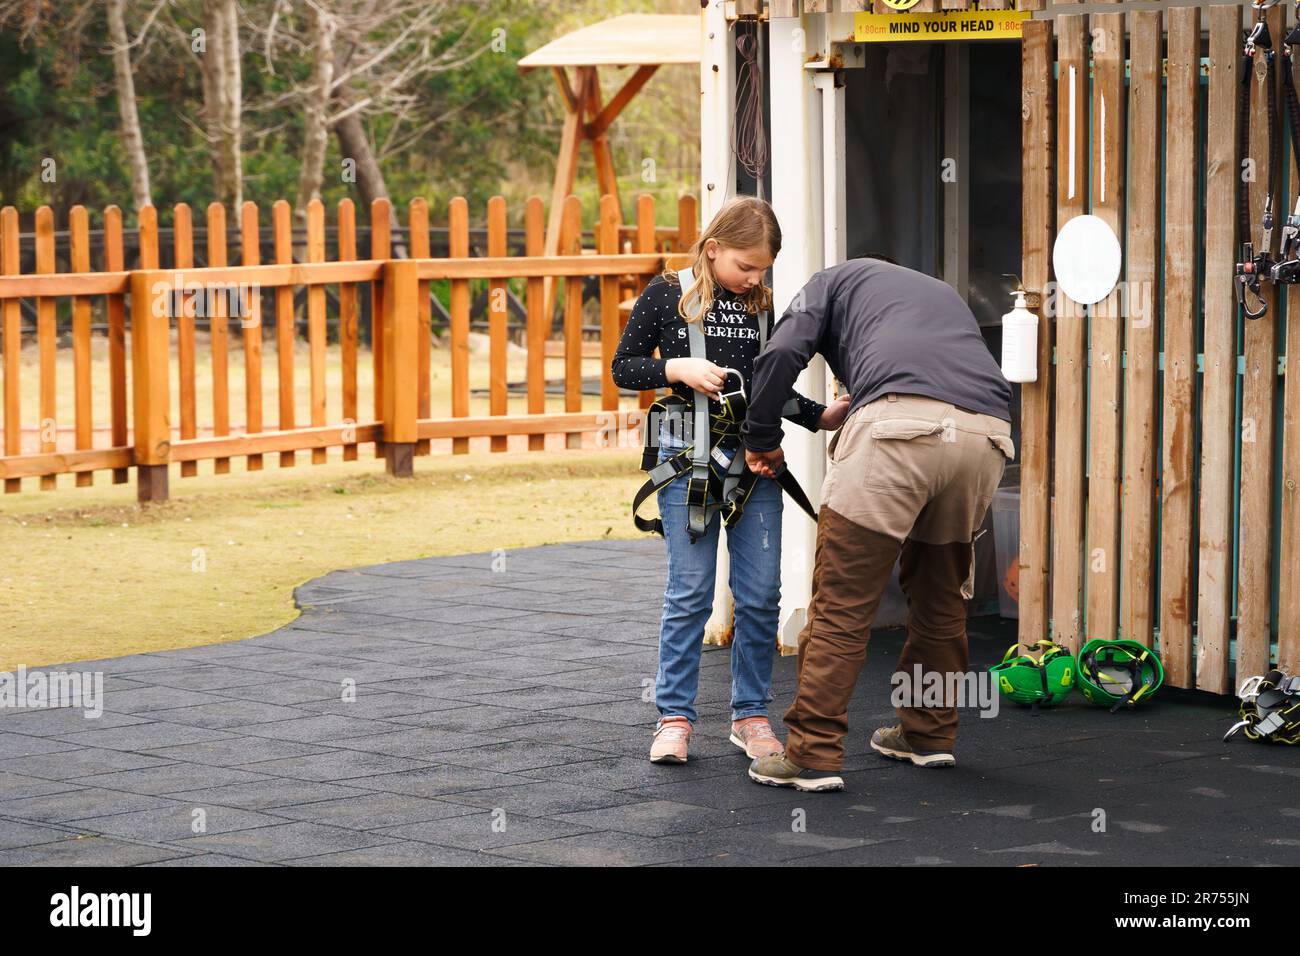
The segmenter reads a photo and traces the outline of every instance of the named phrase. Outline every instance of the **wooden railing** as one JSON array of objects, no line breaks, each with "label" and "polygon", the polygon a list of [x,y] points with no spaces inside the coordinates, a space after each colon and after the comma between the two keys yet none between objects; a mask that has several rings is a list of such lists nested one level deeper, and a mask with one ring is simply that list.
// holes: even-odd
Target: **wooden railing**
[{"label": "wooden railing", "polygon": [[[230,261],[225,208],[215,203],[207,209],[205,267],[194,268],[192,212],[183,204],[173,209],[171,268],[160,268],[157,211],[147,206],[139,214],[139,269],[124,268],[121,212],[112,206],[103,215],[102,271],[91,271],[88,214],[78,206],[68,216],[68,259],[73,272],[56,273],[54,217],[46,206],[35,213],[35,274],[20,275],[18,216],[11,207],[0,211],[0,346],[3,350],[4,437],[0,469],[6,492],[20,491],[23,477],[37,477],[43,489],[55,489],[57,474],[74,473],[79,486],[90,485],[96,470],[112,470],[114,484],[126,482],[135,466],[141,501],[167,497],[169,464],[179,462],[182,477],[196,475],[198,461],[213,460],[216,474],[228,473],[233,457],[246,457],[249,472],[262,469],[266,455],[277,455],[282,468],[295,465],[297,451],[311,450],[313,463],[325,462],[327,449],[341,446],[344,460],[356,460],[359,445],[372,443],[393,475],[411,475],[413,456],[430,453],[433,440],[449,439],[452,453],[467,453],[472,437],[488,437],[491,451],[504,451],[510,435],[527,435],[529,450],[544,448],[546,434],[563,433],[566,447],[580,446],[582,433],[605,430],[621,401],[608,370],[621,328],[621,305],[665,267],[666,257],[690,245],[697,232],[694,198],[681,199],[676,230],[655,227],[653,198],[639,197],[635,227],[622,226],[616,201],[607,195],[600,202],[594,250],[582,248],[582,208],[576,196],[565,204],[560,256],[542,257],[544,214],[541,199],[531,198],[524,209],[524,256],[507,256],[507,203],[497,196],[487,204],[487,257],[470,257],[469,205],[459,197],[448,205],[447,258],[431,258],[428,204],[418,198],[409,204],[408,258],[394,258],[389,229],[375,228],[365,258],[358,258],[355,206],[347,199],[336,208],[337,260],[326,261],[325,208],[317,201],[308,206],[305,239],[295,248],[289,204],[277,201],[272,210],[273,261],[262,262],[258,207],[246,202],[238,213],[239,263]],[[509,408],[507,306],[511,283],[523,286],[527,312],[524,412]],[[600,399],[598,409],[587,408],[582,392],[584,282],[599,282]],[[470,311],[473,284],[487,286],[487,411],[475,414],[471,400]],[[563,347],[563,411],[546,408],[546,360],[553,322],[544,310],[541,286],[546,278],[564,281],[557,346]],[[436,285],[445,289],[450,330],[448,407],[434,415],[431,323]],[[37,427],[24,440],[22,301],[34,301],[36,320]],[[60,329],[71,331],[73,430],[60,429],[58,365]],[[102,310],[107,334],[104,401],[94,402],[91,313]],[[243,426],[231,421],[232,320],[242,348]],[[264,421],[263,330],[275,350],[275,421]],[[363,408],[361,329],[364,294],[369,293],[371,404]],[[339,364],[333,393],[329,393],[327,287],[336,289],[335,334]],[[300,418],[295,350],[306,338],[306,415]],[[201,379],[196,319],[209,320],[208,379]],[[201,428],[198,408],[201,383],[210,391],[210,422]],[[389,203],[379,199],[370,208],[371,223],[390,222]],[[295,309],[295,292],[305,291],[304,309]],[[305,335],[299,336],[299,311],[305,313]]]}]

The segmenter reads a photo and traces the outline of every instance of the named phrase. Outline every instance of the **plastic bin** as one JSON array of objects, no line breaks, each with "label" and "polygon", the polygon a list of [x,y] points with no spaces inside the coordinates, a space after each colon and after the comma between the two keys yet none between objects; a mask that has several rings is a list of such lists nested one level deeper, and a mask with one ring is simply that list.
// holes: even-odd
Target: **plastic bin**
[{"label": "plastic bin", "polygon": [[999,612],[1002,617],[1018,619],[1018,557],[1020,542],[1020,487],[1001,487],[995,491],[991,505],[996,564]]}]

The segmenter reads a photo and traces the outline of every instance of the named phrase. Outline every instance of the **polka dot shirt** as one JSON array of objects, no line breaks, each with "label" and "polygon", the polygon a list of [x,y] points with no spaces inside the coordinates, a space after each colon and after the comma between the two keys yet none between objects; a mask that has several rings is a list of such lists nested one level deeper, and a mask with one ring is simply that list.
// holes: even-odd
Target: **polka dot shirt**
[{"label": "polka dot shirt", "polygon": [[[693,400],[694,390],[684,383],[668,383],[665,366],[669,359],[690,357],[688,330],[677,309],[682,291],[675,278],[670,281],[661,275],[652,280],[637,300],[611,363],[612,378],[619,387],[638,390],[669,388],[688,402]],[[739,298],[731,298],[726,289],[718,289],[720,294],[705,317],[706,358],[714,364],[739,371],[749,395],[754,361],[759,351],[759,315],[749,313]],[[798,400],[799,411],[783,417],[815,432],[825,406],[792,390],[790,396]],[[710,400],[710,413],[720,412],[720,403]],[[769,314],[768,336],[773,331]],[[658,347],[659,357],[652,355]]]}]

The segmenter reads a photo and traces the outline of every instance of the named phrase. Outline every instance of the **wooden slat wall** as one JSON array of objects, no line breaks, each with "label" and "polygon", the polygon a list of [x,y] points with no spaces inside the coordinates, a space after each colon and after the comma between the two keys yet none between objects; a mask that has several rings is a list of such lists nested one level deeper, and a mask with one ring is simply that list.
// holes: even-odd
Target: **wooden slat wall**
[{"label": "wooden slat wall", "polygon": [[[1270,667],[1271,551],[1273,474],[1274,404],[1276,389],[1278,302],[1276,287],[1267,282],[1264,286],[1268,310],[1261,319],[1245,321],[1244,342],[1245,372],[1242,387],[1242,406],[1238,583],[1237,667],[1240,674],[1262,674]],[[1262,56],[1257,56],[1249,155],[1256,160],[1256,182],[1251,184],[1251,226],[1261,221],[1264,186],[1269,180],[1268,168],[1266,82]],[[1272,37],[1281,38],[1283,8],[1279,5],[1266,12]],[[1284,207],[1276,195],[1273,206],[1276,217]],[[1275,254],[1280,230],[1273,230],[1273,250]]]},{"label": "wooden slat wall", "polygon": [[[1050,494],[1051,404],[1054,371],[1052,352],[1055,322],[1046,309],[1039,308],[1037,382],[1021,385],[1021,539],[1017,565],[1020,639],[1033,642],[1047,635],[1048,560],[1050,552],[1049,498]],[[1052,24],[1048,21],[1026,22],[1022,51],[1023,94],[1022,99],[1022,229],[1023,281],[1026,289],[1040,292],[1047,287],[1051,246],[1054,233],[1053,174],[1054,142],[1052,64]]]},{"label": "wooden slat wall", "polygon": [[[1055,640],[1077,652],[1081,631],[1081,563],[1084,540],[1084,412],[1087,407],[1086,352],[1087,324],[1080,307],[1056,290],[1056,382],[1053,540],[1051,621]],[[1088,65],[1085,59],[1085,16],[1073,14],[1056,18],[1058,45],[1057,125],[1057,221],[1060,227],[1084,211],[1088,185],[1087,141]]]},{"label": "wooden slat wall", "polygon": [[[1089,464],[1087,485],[1086,636],[1114,639],[1118,628],[1120,551],[1119,523],[1120,419],[1124,311],[1128,304],[1122,282],[1106,299],[1090,308],[1091,356],[1089,399]],[[1125,25],[1123,12],[1095,14],[1090,23],[1093,61],[1092,108],[1091,213],[1108,224],[1118,236],[1123,234],[1125,141]]]},{"label": "wooden slat wall", "polygon": [[1206,141],[1204,327],[1201,423],[1200,488],[1196,687],[1216,693],[1230,693],[1229,662],[1233,567],[1233,486],[1236,433],[1234,428],[1237,369],[1237,309],[1233,292],[1233,264],[1237,255],[1235,205],[1238,176],[1237,163],[1238,113],[1236,99],[1240,79],[1241,21],[1239,8],[1224,4],[1210,7],[1210,72],[1207,128],[1216,131]]},{"label": "wooden slat wall", "polygon": [[[6,456],[21,455],[21,398],[20,383],[21,321],[20,301],[7,298],[0,307],[0,317],[3,323],[4,363],[4,389],[3,393],[5,437],[4,450]],[[15,207],[5,207],[0,213],[0,275],[18,275],[20,271],[20,249],[19,220]],[[21,489],[21,478],[5,479],[5,493],[15,493]]]}]

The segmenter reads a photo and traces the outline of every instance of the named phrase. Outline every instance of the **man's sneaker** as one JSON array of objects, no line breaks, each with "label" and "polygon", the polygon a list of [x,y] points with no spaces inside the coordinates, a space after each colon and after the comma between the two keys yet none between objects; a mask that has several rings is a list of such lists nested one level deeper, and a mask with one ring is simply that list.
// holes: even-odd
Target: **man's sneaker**
[{"label": "man's sneaker", "polygon": [[669,716],[661,719],[656,728],[650,754],[650,762],[683,764],[687,762],[689,740],[692,728],[689,719],[683,716]]},{"label": "man's sneaker", "polygon": [[762,716],[753,716],[732,722],[731,728],[730,741],[745,752],[748,757],[757,758],[775,755],[784,752],[784,747],[773,731],[767,718]]},{"label": "man's sneaker", "polygon": [[951,752],[939,750],[921,750],[912,748],[905,739],[900,726],[877,729],[873,734],[870,742],[873,749],[885,756],[894,759],[909,761],[917,766],[929,768],[936,767],[955,767],[955,758]]},{"label": "man's sneaker", "polygon": [[799,790],[812,792],[839,791],[844,790],[844,783],[838,772],[801,768],[790,760],[785,754],[780,754],[758,758],[753,761],[748,771],[749,778],[758,783],[771,786],[793,787]]}]

